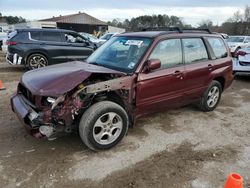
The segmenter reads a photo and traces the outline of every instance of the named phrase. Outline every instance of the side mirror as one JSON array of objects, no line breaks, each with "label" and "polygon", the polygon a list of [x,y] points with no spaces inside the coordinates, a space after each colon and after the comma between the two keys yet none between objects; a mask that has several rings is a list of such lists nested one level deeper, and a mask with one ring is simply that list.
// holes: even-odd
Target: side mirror
[{"label": "side mirror", "polygon": [[147,63],[148,71],[150,71],[155,70],[160,68],[161,66],[161,61],[158,59],[150,59],[150,61],[149,59]]}]

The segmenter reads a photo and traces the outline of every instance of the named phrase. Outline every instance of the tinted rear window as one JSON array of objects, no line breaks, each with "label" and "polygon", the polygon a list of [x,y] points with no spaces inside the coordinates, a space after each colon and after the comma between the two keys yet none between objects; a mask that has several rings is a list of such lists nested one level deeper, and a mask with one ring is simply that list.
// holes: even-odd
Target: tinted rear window
[{"label": "tinted rear window", "polygon": [[25,39],[27,35],[27,32],[18,32],[15,36],[10,39],[12,39],[16,41],[21,41]]},{"label": "tinted rear window", "polygon": [[8,38],[10,39],[14,37],[15,35],[16,37],[17,31],[15,30],[13,31],[10,33],[9,32]]},{"label": "tinted rear window", "polygon": [[217,59],[220,58],[228,57],[226,56],[228,55],[226,47],[224,43],[221,38],[209,38],[207,39],[209,43],[213,50],[214,54]]},{"label": "tinted rear window", "polygon": [[41,40],[44,41],[49,41],[58,42],[62,42],[61,35],[61,33],[57,32],[43,32],[42,35]]}]

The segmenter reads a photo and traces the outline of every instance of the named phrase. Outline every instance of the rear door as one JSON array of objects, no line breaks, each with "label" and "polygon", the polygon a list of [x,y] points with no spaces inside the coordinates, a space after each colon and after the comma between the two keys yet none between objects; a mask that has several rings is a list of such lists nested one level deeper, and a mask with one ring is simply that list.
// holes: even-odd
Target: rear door
[{"label": "rear door", "polygon": [[67,44],[67,49],[65,49],[65,55],[66,55],[68,60],[70,61],[75,60],[85,60],[89,55],[93,53],[94,49],[90,46],[89,41],[88,41],[81,36],[76,33],[73,33],[69,32],[67,33],[63,33],[63,38]]},{"label": "rear door", "polygon": [[210,59],[208,54],[208,50],[204,42],[205,42],[203,38],[183,38],[182,41],[184,56],[185,69],[184,73],[185,85],[185,99],[186,103],[190,103],[191,101],[196,99],[200,97],[203,93],[207,87],[209,83],[209,77],[210,73],[213,69],[213,63]]},{"label": "rear door", "polygon": [[137,116],[146,115],[144,114],[155,112],[159,110],[173,107],[181,105],[182,101],[183,92],[185,87],[183,76],[184,69],[181,43],[181,39],[168,39],[161,41],[156,45],[148,59],[161,59],[161,68],[148,73],[139,73],[138,77],[137,90],[136,102],[137,108]]}]

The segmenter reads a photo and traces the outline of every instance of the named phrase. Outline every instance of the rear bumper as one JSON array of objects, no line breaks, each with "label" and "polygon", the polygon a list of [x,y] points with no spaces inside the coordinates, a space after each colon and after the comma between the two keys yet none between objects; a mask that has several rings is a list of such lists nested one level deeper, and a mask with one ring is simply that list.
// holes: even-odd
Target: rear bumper
[{"label": "rear bumper", "polygon": [[24,102],[23,97],[21,94],[16,94],[12,96],[10,100],[12,109],[14,113],[16,113],[17,116],[20,121],[28,132],[33,136],[37,138],[41,138],[45,136],[39,132],[39,127],[32,125],[29,115],[34,112],[34,110]]},{"label": "rear bumper", "polygon": [[250,66],[245,66],[240,63],[238,59],[236,60],[234,60],[233,63],[233,70],[235,73],[240,72],[250,73]]},{"label": "rear bumper", "polygon": [[22,56],[18,55],[17,53],[13,54],[12,54],[8,52],[7,52],[6,56],[6,60],[9,64],[14,65],[24,65],[24,61]]}]

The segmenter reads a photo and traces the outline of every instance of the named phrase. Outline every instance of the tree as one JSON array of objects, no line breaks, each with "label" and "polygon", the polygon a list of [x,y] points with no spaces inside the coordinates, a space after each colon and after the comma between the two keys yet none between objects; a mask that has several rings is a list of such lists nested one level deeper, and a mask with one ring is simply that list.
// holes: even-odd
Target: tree
[{"label": "tree", "polygon": [[250,7],[248,6],[246,6],[243,14],[239,10],[234,13],[234,15],[221,25],[220,30],[219,28],[220,32],[222,32],[227,33],[231,35],[249,35],[250,33]]},{"label": "tree", "polygon": [[138,31],[142,29],[142,28],[157,27],[172,27],[174,26],[183,27],[184,25],[181,18],[180,18],[176,16],[160,15],[153,15],[152,16],[148,15],[140,16],[129,20],[127,19],[122,22],[116,19],[113,20],[108,22],[107,23],[112,26],[120,27],[124,28],[128,31]]},{"label": "tree", "polygon": [[26,22],[26,19],[22,17],[12,16],[2,16],[1,12],[0,14],[0,18],[1,20],[5,20],[8,24],[13,24]]},{"label": "tree", "polygon": [[213,26],[213,22],[210,20],[203,20],[198,24],[198,28],[203,29],[209,28],[210,30]]}]

